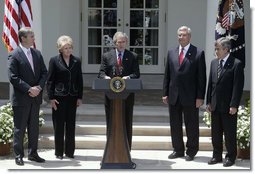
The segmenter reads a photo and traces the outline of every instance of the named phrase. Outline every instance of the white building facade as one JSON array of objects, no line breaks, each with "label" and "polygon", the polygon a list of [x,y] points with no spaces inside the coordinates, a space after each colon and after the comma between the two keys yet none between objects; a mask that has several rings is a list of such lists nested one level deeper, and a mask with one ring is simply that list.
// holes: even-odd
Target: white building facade
[{"label": "white building facade", "polygon": [[[129,37],[129,49],[138,53],[141,73],[145,78],[146,88],[158,88],[162,87],[162,79],[164,71],[167,51],[170,47],[174,47],[178,45],[176,30],[184,24],[192,29],[192,38],[191,43],[205,50],[208,76],[211,59],[214,59],[214,33],[218,4],[218,0],[71,0],[31,0],[32,9],[34,18],[33,27],[36,39],[36,46],[43,54],[47,67],[50,58],[58,53],[56,46],[57,38],[62,35],[68,35],[72,37],[74,42],[74,55],[81,57],[82,63],[82,67],[85,78],[85,86],[91,86],[91,80],[86,81],[86,77],[96,78],[100,63],[101,54],[112,47],[111,38],[116,31],[124,31]],[[245,22],[246,56],[245,81],[244,90],[250,91],[251,87],[251,22],[250,0],[244,0]],[[7,73],[7,51],[1,41],[0,48],[0,82],[8,82]],[[3,16],[4,8],[4,1],[2,0],[0,2],[0,16]],[[154,81],[159,85],[153,86]],[[4,18],[1,18],[0,22],[1,24]],[[0,29],[2,33],[2,26]]]}]

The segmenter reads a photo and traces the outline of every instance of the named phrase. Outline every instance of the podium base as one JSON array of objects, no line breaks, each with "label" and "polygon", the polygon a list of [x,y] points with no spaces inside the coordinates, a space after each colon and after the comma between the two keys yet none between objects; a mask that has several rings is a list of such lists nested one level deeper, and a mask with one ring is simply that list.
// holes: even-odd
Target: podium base
[{"label": "podium base", "polygon": [[132,161],[131,163],[102,163],[101,168],[102,169],[135,169],[136,165],[133,165]]}]

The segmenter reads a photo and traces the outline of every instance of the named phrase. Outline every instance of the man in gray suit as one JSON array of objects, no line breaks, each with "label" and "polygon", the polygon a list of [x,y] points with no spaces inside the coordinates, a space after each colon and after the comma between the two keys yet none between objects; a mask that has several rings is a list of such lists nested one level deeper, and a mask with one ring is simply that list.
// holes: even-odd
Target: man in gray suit
[{"label": "man in gray suit", "polygon": [[10,82],[13,87],[13,91],[11,101],[14,114],[14,138],[13,145],[15,156],[15,161],[17,165],[24,165],[23,159],[24,153],[23,141],[26,128],[28,132],[28,160],[39,162],[45,162],[44,159],[39,157],[37,151],[38,144],[39,126],[39,113],[40,105],[42,102],[42,90],[44,87],[47,76],[47,71],[41,52],[31,47],[34,43],[34,33],[31,28],[26,27],[19,30],[18,34],[20,45],[9,54],[8,61],[8,74]]}]

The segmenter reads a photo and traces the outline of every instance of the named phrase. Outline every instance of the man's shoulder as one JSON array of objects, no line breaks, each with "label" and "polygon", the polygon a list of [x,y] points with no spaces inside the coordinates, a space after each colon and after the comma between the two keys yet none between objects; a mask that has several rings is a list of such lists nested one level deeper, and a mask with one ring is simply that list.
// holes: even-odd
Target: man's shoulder
[{"label": "man's shoulder", "polygon": [[138,54],[134,52],[129,50],[125,50],[125,54],[130,55],[136,57],[137,55]]},{"label": "man's shoulder", "polygon": [[38,54],[41,54],[41,51],[35,48],[30,48],[31,51],[33,51]]},{"label": "man's shoulder", "polygon": [[104,53],[103,52],[103,56],[107,57],[111,57],[115,52],[115,50],[114,49],[110,49],[110,50]]}]

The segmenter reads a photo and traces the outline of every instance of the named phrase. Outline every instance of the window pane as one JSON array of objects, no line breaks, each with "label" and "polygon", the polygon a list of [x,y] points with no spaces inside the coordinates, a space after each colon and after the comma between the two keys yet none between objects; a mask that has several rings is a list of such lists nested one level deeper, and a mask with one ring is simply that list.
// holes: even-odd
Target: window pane
[{"label": "window pane", "polygon": [[145,65],[158,65],[158,49],[156,48],[147,48],[146,50],[145,48],[145,52],[144,59]]},{"label": "window pane", "polygon": [[145,14],[145,27],[157,27],[159,26],[159,22],[158,22],[159,20],[158,11],[154,10],[149,10],[151,11],[146,11]]},{"label": "window pane", "polygon": [[102,5],[102,0],[89,0],[88,2],[88,6],[91,7],[101,7]]},{"label": "window pane", "polygon": [[146,30],[145,31],[145,45],[148,46],[158,46],[158,30],[151,30],[153,29],[149,30],[150,29]]},{"label": "window pane", "polygon": [[89,47],[88,50],[88,56],[89,54],[88,59],[88,64],[100,64],[101,62],[101,54],[102,56],[101,52],[101,48]]},{"label": "window pane", "polygon": [[101,18],[101,10],[89,10],[88,19],[88,26],[101,26],[102,23]]},{"label": "window pane", "polygon": [[107,27],[114,26],[114,28],[117,24],[117,11],[115,10],[104,10],[104,26]]},{"label": "window pane", "polygon": [[117,6],[117,0],[104,0],[104,7],[107,8],[116,8]]},{"label": "window pane", "polygon": [[146,8],[159,8],[159,0],[146,0]]},{"label": "window pane", "polygon": [[144,6],[143,5],[143,1],[145,0],[130,0],[130,8],[143,8]]},{"label": "window pane", "polygon": [[88,44],[91,45],[101,45],[101,29],[88,29],[88,34],[89,32],[88,37]]},{"label": "window pane", "polygon": [[130,26],[133,27],[143,27],[143,12],[142,10],[136,11],[138,10],[134,11],[136,10],[130,10]]},{"label": "window pane", "polygon": [[130,48],[130,51],[132,51],[136,53],[137,55],[137,60],[138,58],[139,65],[143,65],[143,48]]},{"label": "window pane", "polygon": [[143,30],[141,29],[137,30],[135,29],[131,29],[130,32],[130,45],[133,46],[143,46]]}]

